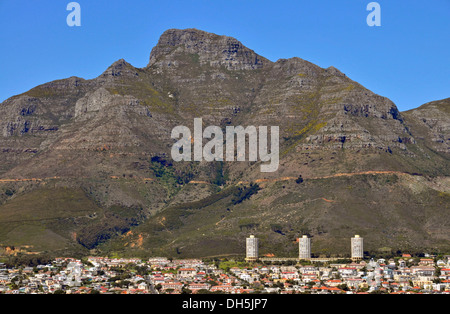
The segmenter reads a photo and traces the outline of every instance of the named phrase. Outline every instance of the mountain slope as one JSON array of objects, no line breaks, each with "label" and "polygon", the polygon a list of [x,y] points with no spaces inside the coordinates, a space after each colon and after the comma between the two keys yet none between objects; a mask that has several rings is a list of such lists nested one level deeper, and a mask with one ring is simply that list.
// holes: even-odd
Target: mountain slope
[{"label": "mountain slope", "polygon": [[448,98],[443,100],[431,102],[423,105],[418,108],[407,111],[403,114],[410,120],[414,127],[414,131],[417,132],[417,138],[430,148],[438,152],[446,154],[450,153],[450,98]]}]

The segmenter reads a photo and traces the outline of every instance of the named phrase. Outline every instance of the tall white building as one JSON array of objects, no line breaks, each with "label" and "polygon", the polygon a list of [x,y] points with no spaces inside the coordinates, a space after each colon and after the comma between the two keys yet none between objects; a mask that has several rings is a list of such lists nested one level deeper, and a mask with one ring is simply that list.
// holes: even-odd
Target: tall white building
[{"label": "tall white building", "polygon": [[299,238],[299,259],[310,259],[311,257],[311,239],[306,236],[308,235],[303,235],[302,238]]},{"label": "tall white building", "polygon": [[363,258],[363,237],[362,239],[359,235],[355,235],[352,239],[351,237],[351,252],[352,260],[362,260]]},{"label": "tall white building", "polygon": [[258,260],[258,247],[259,243],[258,238],[255,238],[254,235],[250,235],[250,237],[246,239],[246,261],[254,261]]}]

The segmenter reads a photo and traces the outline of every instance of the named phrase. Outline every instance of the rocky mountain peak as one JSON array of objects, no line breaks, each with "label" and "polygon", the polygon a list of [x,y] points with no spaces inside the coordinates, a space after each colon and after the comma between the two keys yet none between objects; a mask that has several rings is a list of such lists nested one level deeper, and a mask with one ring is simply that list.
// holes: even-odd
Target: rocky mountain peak
[{"label": "rocky mountain peak", "polygon": [[108,69],[103,72],[101,76],[104,77],[118,76],[127,75],[136,76],[137,74],[136,69],[130,64],[123,59],[118,59],[120,60],[115,61],[112,65],[108,67]]},{"label": "rocky mountain peak", "polygon": [[254,51],[246,47],[240,42],[234,38],[226,36],[222,36],[195,29],[186,29],[182,30],[176,29],[170,29],[163,33],[160,38],[157,45],[153,48],[150,57],[149,67],[156,65],[161,66],[176,63],[177,59],[182,55],[188,54],[194,56],[194,60],[198,61],[202,65],[219,66],[223,66],[229,70],[238,70],[259,69],[272,62],[255,53]]}]

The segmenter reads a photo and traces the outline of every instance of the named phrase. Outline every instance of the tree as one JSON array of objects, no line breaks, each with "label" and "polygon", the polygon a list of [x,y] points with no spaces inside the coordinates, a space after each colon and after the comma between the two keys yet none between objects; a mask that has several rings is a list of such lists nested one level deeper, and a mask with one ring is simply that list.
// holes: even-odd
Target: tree
[{"label": "tree", "polygon": [[228,180],[228,176],[223,166],[223,162],[216,162],[215,167],[215,177],[212,183],[218,186],[223,186],[226,182]]},{"label": "tree", "polygon": [[251,197],[252,195],[257,194],[257,192],[261,189],[258,184],[251,183],[250,186],[242,188],[240,186],[238,189],[233,195],[232,201],[233,205],[236,205]]},{"label": "tree", "polygon": [[347,285],[348,284],[340,284],[342,285],[338,285],[337,288],[339,288],[339,289],[344,291],[348,291],[350,290]]},{"label": "tree", "polygon": [[441,274],[441,269],[438,267],[435,268],[434,276],[439,277]]},{"label": "tree", "polygon": [[217,282],[213,280],[210,280],[206,282],[212,286],[216,286],[219,284]]}]

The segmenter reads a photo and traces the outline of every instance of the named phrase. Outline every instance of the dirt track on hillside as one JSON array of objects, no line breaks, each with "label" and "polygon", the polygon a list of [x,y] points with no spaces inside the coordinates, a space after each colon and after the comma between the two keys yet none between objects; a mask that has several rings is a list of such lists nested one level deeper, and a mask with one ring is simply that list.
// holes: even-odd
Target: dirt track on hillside
[{"label": "dirt track on hillside", "polygon": [[[304,177],[304,179],[316,180],[317,179],[323,179],[339,177],[348,177],[362,175],[392,174],[401,175],[410,175],[412,174],[396,171],[363,171],[365,172],[345,173],[340,173],[332,175],[313,177]],[[52,180],[67,179],[71,179],[71,177],[58,177],[54,177],[38,178],[14,178],[0,179],[0,183],[28,182],[42,182]],[[266,179],[258,179],[252,182],[246,181],[239,181],[238,184],[261,183],[271,183],[283,181],[288,181],[295,180],[299,177],[280,177],[282,178]],[[198,181],[194,180],[189,182],[189,184],[211,184],[210,182],[204,181]],[[133,179],[145,181],[157,181],[152,178],[146,178],[134,177]],[[118,180],[122,177],[118,176],[110,176],[110,179]],[[78,177],[73,179],[83,179]]]}]

